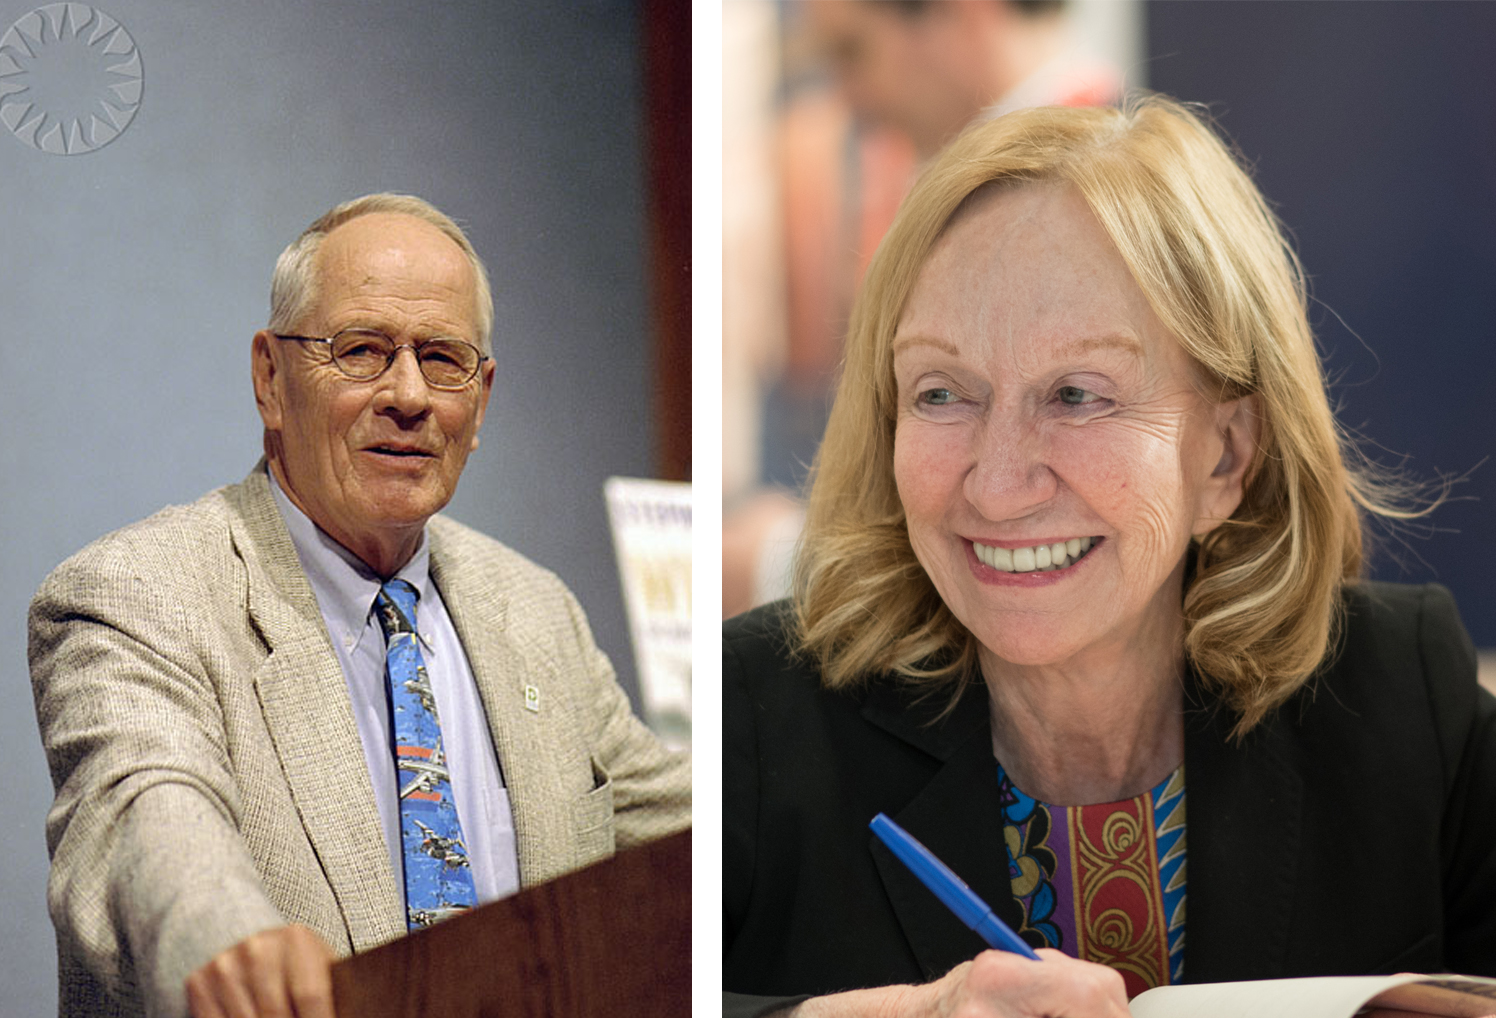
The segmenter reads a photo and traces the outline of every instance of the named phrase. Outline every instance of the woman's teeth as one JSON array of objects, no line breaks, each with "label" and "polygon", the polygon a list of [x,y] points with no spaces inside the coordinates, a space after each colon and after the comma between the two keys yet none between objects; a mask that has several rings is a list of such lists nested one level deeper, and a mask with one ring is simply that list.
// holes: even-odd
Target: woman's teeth
[{"label": "woman's teeth", "polygon": [[1063,568],[1084,556],[1099,538],[1081,537],[1065,541],[1014,549],[999,548],[972,542],[975,552],[980,561],[992,568],[1007,572],[1050,571]]}]

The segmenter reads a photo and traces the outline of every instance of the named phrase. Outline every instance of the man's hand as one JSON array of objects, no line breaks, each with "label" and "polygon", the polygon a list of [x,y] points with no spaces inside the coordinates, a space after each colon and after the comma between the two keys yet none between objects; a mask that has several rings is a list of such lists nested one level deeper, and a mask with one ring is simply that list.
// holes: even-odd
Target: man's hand
[{"label": "man's hand", "polygon": [[334,1018],[330,969],[335,955],[317,935],[304,926],[291,925],[263,931],[224,951],[189,976],[184,984],[192,1018]]}]

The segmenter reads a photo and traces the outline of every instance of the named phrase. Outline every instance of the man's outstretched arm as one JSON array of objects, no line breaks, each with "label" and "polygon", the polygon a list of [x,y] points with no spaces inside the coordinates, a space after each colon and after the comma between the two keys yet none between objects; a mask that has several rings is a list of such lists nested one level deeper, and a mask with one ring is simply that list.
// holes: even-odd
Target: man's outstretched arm
[{"label": "man's outstretched arm", "polygon": [[57,795],[46,825],[52,867],[48,889],[49,909],[58,931],[63,979],[90,978],[127,1010],[174,1017],[188,1013],[184,984],[188,975],[248,937],[286,923],[266,894],[251,856],[239,832],[241,802],[230,765],[219,696],[201,663],[186,649],[190,640],[164,641],[168,650],[149,645],[147,633],[187,633],[189,606],[133,576],[118,556],[87,564],[74,559],[52,575],[32,604],[29,651],[39,724]]}]

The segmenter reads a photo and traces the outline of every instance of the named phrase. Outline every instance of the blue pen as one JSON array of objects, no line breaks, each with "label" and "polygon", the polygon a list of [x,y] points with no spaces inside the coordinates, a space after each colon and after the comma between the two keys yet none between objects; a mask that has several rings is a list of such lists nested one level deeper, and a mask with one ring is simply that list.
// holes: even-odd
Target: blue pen
[{"label": "blue pen", "polygon": [[991,908],[942,862],[920,843],[884,814],[880,812],[870,823],[871,830],[916,877],[954,914],[993,948],[1004,950],[1038,961],[1043,960],[998,917]]}]

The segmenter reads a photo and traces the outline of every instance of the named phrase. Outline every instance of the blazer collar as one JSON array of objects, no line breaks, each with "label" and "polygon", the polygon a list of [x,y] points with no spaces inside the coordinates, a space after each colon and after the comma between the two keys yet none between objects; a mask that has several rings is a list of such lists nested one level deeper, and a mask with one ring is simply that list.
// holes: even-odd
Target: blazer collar
[{"label": "blazer collar", "polygon": [[[1022,924],[1021,907],[1011,895],[995,762],[992,753],[986,691],[980,681],[970,684],[954,707],[942,718],[949,701],[940,694],[910,703],[909,693],[885,681],[870,689],[862,711],[864,719],[943,762],[933,779],[892,818],[940,858],[1013,929]],[[927,978],[936,978],[985,949],[985,943],[957,919],[874,835],[867,839],[884,886],[907,939]]]},{"label": "blazer collar", "polygon": [[341,908],[353,948],[359,951],[405,933],[403,898],[391,866],[342,670],[330,644],[319,608],[272,495],[263,459],[243,483],[224,490],[232,510],[231,537],[247,572],[247,612],[269,651],[252,676],[265,721],[302,823]]},{"label": "blazer collar", "polygon": [[1303,817],[1303,780],[1292,761],[1291,737],[1293,701],[1273,713],[1238,744],[1227,738],[1236,718],[1193,679],[1187,687],[1185,758],[1187,825],[1187,916],[1184,970],[1186,982],[1228,981],[1285,976]]},{"label": "blazer collar", "polygon": [[569,787],[567,767],[577,763],[559,748],[576,743],[562,696],[576,679],[558,675],[554,652],[511,624],[510,591],[488,557],[474,558],[471,542],[453,522],[437,517],[429,525],[431,579],[441,594],[473,672],[509,797],[515,828],[521,886],[529,886],[556,877],[592,860],[579,858],[570,807],[562,791]]},{"label": "blazer collar", "polygon": [[[1188,855],[1186,982],[1202,982],[1274,977],[1285,973],[1302,823],[1302,779],[1292,763],[1290,705],[1272,714],[1239,745],[1227,739],[1235,717],[1190,676],[1186,695],[1185,760]],[[973,682],[943,721],[933,723],[948,702],[938,697],[911,704],[908,692],[886,680],[872,685],[862,708],[863,719],[929,754],[943,764],[928,784],[893,819],[926,845],[1016,930],[1022,921],[1021,905],[1011,896],[985,687]],[[987,946],[950,914],[874,836],[868,842],[903,931],[928,977],[935,978]]]},{"label": "blazer collar", "polygon": [[[265,717],[303,822],[344,913],[355,950],[404,934],[403,895],[390,863],[342,670],[331,647],[317,602],[273,498],[263,459],[243,483],[224,490],[234,510],[233,539],[249,573],[248,613],[271,652],[254,677]],[[529,636],[511,630],[509,594],[489,563],[475,562],[451,522],[437,516],[428,525],[430,578],[442,595],[477,684],[512,807],[522,885],[528,886],[564,873],[589,860],[579,858],[569,803],[558,798],[568,779],[555,747],[575,740],[560,696],[563,686],[544,647],[531,647]],[[526,708],[528,688],[540,693],[538,710]]]},{"label": "blazer collar", "polygon": [[865,720],[940,760],[946,760],[980,729],[983,734],[991,732],[986,689],[980,678],[967,682],[955,704],[951,705],[949,692],[938,689],[931,693],[921,693],[908,681],[885,675],[867,688],[861,713]]}]

